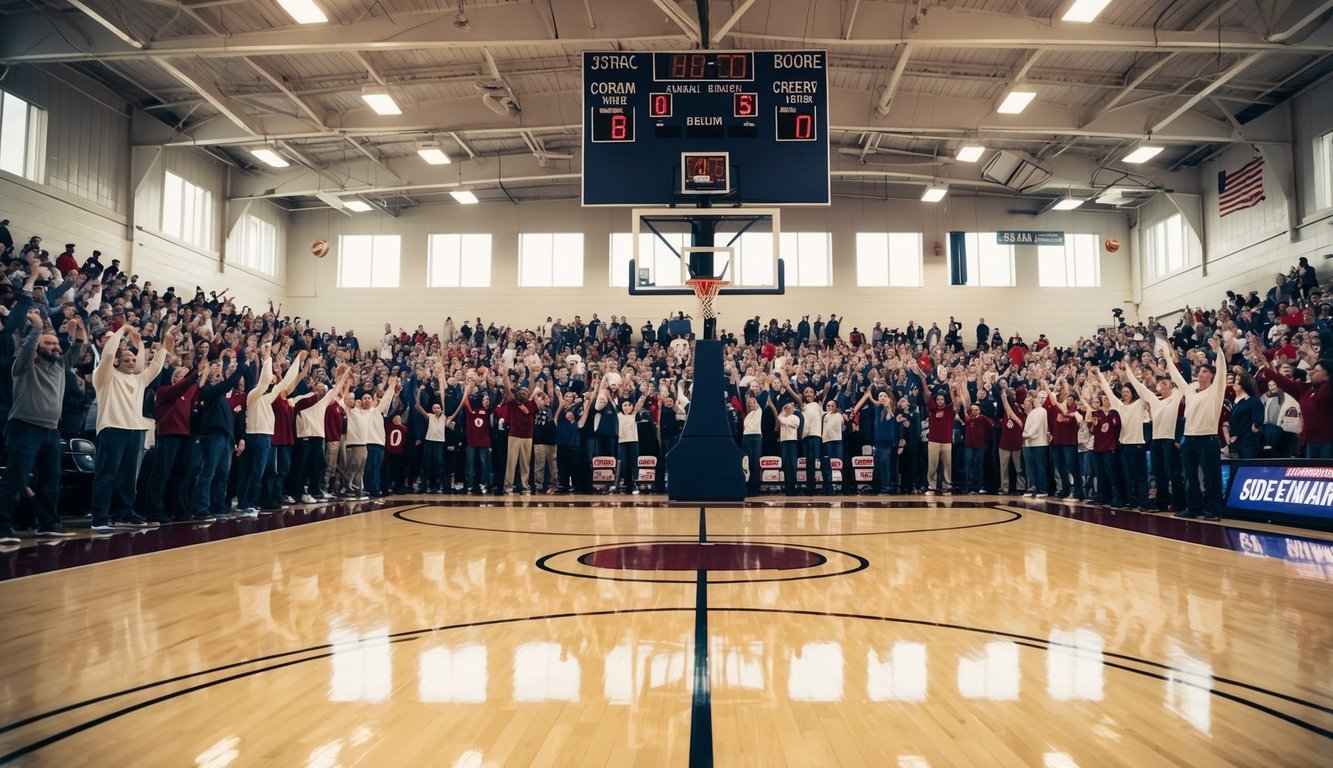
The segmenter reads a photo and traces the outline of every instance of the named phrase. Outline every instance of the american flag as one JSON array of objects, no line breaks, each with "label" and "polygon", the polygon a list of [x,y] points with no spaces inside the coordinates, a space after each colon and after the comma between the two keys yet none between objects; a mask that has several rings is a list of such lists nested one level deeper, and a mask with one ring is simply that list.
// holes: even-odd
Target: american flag
[{"label": "american flag", "polygon": [[1238,169],[1230,172],[1223,171],[1218,174],[1219,216],[1224,216],[1253,206],[1265,199],[1263,187],[1263,172],[1264,160],[1260,155]]}]

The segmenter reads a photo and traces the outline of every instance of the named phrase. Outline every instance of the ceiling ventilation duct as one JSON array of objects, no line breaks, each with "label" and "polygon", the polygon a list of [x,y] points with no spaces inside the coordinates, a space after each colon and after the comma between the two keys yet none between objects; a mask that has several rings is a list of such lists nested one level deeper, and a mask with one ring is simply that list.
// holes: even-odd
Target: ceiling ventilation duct
[{"label": "ceiling ventilation duct", "polygon": [[1026,191],[1042,185],[1051,178],[1051,171],[1040,166],[1036,160],[1028,155],[1000,149],[985,167],[982,174],[984,179],[1017,191]]}]

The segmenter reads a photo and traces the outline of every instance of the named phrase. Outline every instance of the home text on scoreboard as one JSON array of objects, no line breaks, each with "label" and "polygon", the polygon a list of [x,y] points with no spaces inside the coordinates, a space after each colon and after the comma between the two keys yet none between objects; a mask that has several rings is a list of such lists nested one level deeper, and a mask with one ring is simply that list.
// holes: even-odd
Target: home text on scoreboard
[{"label": "home text on scoreboard", "polygon": [[685,158],[706,155],[727,157],[727,183],[714,185],[726,194],[725,202],[762,204],[825,205],[829,203],[828,99],[827,58],[825,51],[681,51],[673,52],[584,52],[584,68],[583,205],[656,205],[681,203],[682,196],[701,193],[698,174],[688,174]]}]

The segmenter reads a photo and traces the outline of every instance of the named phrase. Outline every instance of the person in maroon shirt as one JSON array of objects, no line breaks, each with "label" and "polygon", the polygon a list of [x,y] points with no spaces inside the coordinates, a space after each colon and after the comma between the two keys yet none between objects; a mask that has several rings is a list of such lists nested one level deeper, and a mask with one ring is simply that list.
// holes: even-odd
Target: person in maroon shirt
[{"label": "person in maroon shirt", "polygon": [[[953,423],[959,408],[959,402],[952,397],[952,386],[943,391],[935,393],[927,408],[928,426],[928,467],[926,495],[933,495],[937,489],[944,495],[951,494],[952,483]],[[909,359],[908,366],[920,381],[924,393],[932,390],[919,364]],[[938,472],[943,469],[943,486],[937,484]]]},{"label": "person in maroon shirt", "polygon": [[485,493],[486,489],[491,483],[491,401],[489,393],[481,393],[479,405],[473,406],[473,399],[477,394],[478,390],[475,384],[470,387],[463,403],[466,412],[465,437],[466,441],[466,466],[465,481],[469,491],[476,493]]},{"label": "person in maroon shirt", "polygon": [[[1260,366],[1256,379],[1265,382],[1271,381],[1284,391],[1297,399],[1300,405],[1302,420],[1301,442],[1305,447],[1305,457],[1311,458],[1333,459],[1333,386],[1330,382],[1330,367],[1333,363],[1329,357],[1320,358],[1309,371],[1309,383],[1299,382],[1283,375],[1264,354],[1262,346],[1257,339],[1251,339],[1252,360]],[[1333,350],[1321,350],[1324,355],[1333,354]]]},{"label": "person in maroon shirt", "polygon": [[346,421],[346,413],[343,405],[336,397],[327,407],[324,414],[325,452],[325,470],[324,487],[328,493],[341,495],[346,489],[343,480],[343,468],[345,464],[345,448],[343,443]]},{"label": "person in maroon shirt", "polygon": [[67,244],[65,251],[60,254],[57,258],[55,264],[62,276],[67,276],[73,272],[78,271],[79,267],[78,263],[73,254],[75,244]]},{"label": "person in maroon shirt", "polygon": [[993,420],[982,413],[979,405],[974,403],[968,407],[967,414],[964,418],[964,453],[966,477],[966,493],[973,495],[980,494],[984,477],[984,464],[988,436],[993,433],[995,425]]},{"label": "person in maroon shirt", "polygon": [[189,514],[184,496],[188,491],[188,482],[184,491],[173,495],[172,514],[168,516],[166,496],[177,460],[190,441],[190,413],[199,388],[209,373],[209,362],[203,358],[195,371],[179,366],[172,371],[172,384],[158,387],[154,392],[155,444],[153,463],[147,487],[145,516],[149,521],[162,523],[186,519]]},{"label": "person in maroon shirt", "polygon": [[1118,444],[1121,424],[1118,412],[1111,410],[1101,395],[1092,395],[1084,405],[1084,410],[1093,438],[1094,475],[1096,479],[1096,487],[1092,497],[1095,504],[1122,507],[1121,482],[1115,452]]},{"label": "person in maroon shirt", "polygon": [[1078,464],[1077,445],[1078,441],[1079,417],[1077,410],[1077,399],[1073,392],[1066,390],[1063,395],[1049,394],[1045,404],[1051,436],[1051,450],[1053,471],[1057,482],[1057,498],[1062,499],[1072,498],[1082,500],[1086,496]]},{"label": "person in maroon shirt", "polygon": [[394,415],[391,423],[386,425],[385,442],[385,487],[391,488],[393,493],[402,493],[406,490],[404,457],[408,433],[407,427],[402,425],[402,415]]},{"label": "person in maroon shirt", "polygon": [[1001,403],[1004,408],[1005,416],[1001,423],[1001,433],[999,441],[1000,482],[1000,493],[1010,494],[1010,474],[1011,460],[1015,473],[1014,494],[1022,494],[1027,491],[1028,483],[1023,464],[1023,433],[1025,422],[1025,413],[1021,402],[1024,396],[1014,398],[1017,392],[1011,394],[1005,381],[1001,379]]},{"label": "person in maroon shirt", "polygon": [[521,492],[526,495],[531,493],[529,482],[533,441],[534,420],[536,408],[529,398],[528,387],[520,387],[515,393],[509,372],[504,372],[505,390],[503,402],[496,410],[497,417],[504,419],[509,426],[504,484],[505,492]]},{"label": "person in maroon shirt", "polygon": [[274,428],[271,444],[273,458],[265,469],[261,487],[261,507],[268,509],[280,509],[294,502],[294,498],[285,492],[287,479],[290,471],[295,440],[295,429],[296,415],[294,407],[287,398],[288,392],[281,389],[271,404],[274,416]]}]

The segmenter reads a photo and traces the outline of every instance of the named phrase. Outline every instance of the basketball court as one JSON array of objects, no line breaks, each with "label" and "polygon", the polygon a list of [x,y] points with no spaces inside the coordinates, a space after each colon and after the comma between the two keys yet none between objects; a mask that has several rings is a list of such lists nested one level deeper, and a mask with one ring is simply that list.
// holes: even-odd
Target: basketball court
[{"label": "basketball court", "polygon": [[[4,581],[0,595],[9,612],[0,762],[24,765],[863,766],[1315,765],[1333,738],[1328,589],[1333,567],[1243,554],[1179,538],[1216,542],[1224,528],[1137,514],[1148,534],[1096,523],[1096,510],[972,497],[951,502],[827,500],[708,506],[622,503],[593,497],[530,502],[410,500],[303,525],[301,511],[215,525],[223,539]],[[164,536],[184,524],[137,535]],[[90,549],[95,539],[61,544]]]}]

